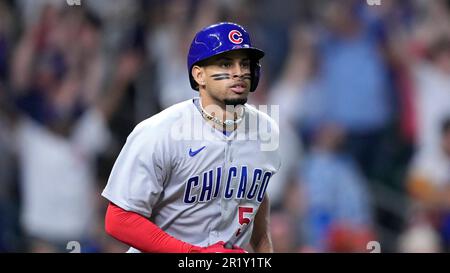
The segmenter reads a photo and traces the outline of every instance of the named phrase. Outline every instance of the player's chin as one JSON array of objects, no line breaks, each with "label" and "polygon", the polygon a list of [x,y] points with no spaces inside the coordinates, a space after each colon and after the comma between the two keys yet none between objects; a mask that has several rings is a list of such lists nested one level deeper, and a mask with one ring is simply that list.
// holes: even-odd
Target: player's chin
[{"label": "player's chin", "polygon": [[242,105],[246,103],[250,92],[248,86],[243,87],[245,88],[237,88],[229,87],[226,91],[226,93],[224,101],[226,105],[231,105],[235,106],[238,105]]},{"label": "player's chin", "polygon": [[229,96],[225,99],[224,100],[225,105],[235,106],[239,105],[243,105],[246,103],[247,103],[248,98],[247,95],[241,95],[237,96],[233,95],[235,96]]}]

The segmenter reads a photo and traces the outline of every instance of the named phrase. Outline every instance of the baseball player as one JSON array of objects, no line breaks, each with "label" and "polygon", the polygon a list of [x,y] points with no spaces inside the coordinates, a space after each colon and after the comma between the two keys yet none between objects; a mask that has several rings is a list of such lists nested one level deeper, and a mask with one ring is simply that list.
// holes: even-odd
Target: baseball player
[{"label": "baseball player", "polygon": [[[272,244],[268,228],[269,206],[265,191],[270,180],[280,167],[280,159],[276,149],[261,149],[262,138],[256,137],[264,134],[258,130],[264,122],[269,125],[272,137],[278,138],[278,127],[268,115],[246,104],[248,95],[256,89],[260,74],[259,60],[264,56],[264,52],[252,46],[249,35],[243,27],[233,23],[223,22],[206,27],[197,33],[193,40],[189,51],[187,63],[190,83],[193,89],[199,91],[200,96],[174,105],[138,124],[129,136],[114,165],[102,195],[110,201],[106,214],[105,223],[106,232],[115,238],[131,246],[128,252],[227,253],[243,253],[248,245],[256,252],[273,252]],[[257,126],[251,126],[250,120],[257,121]],[[201,137],[191,137],[200,131]]]}]

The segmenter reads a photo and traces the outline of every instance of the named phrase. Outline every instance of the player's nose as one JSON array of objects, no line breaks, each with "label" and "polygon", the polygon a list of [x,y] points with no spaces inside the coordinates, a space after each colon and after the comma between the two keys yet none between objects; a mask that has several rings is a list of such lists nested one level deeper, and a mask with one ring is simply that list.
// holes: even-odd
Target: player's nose
[{"label": "player's nose", "polygon": [[242,67],[240,63],[239,62],[235,62],[232,67],[232,71],[231,71],[233,76],[241,76],[244,72]]}]

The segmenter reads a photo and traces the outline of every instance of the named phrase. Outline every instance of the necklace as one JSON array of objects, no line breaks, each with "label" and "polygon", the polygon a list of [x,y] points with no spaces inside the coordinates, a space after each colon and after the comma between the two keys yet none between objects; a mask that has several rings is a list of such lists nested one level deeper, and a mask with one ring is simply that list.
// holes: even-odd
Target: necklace
[{"label": "necklace", "polygon": [[243,119],[245,108],[243,107],[239,107],[241,114],[240,112],[239,119],[237,112],[234,112],[234,119],[225,120],[223,121],[216,117],[206,112],[203,107],[202,104],[201,99],[199,103],[200,107],[201,113],[204,118],[213,122],[214,123],[224,127],[235,126],[237,126]]}]

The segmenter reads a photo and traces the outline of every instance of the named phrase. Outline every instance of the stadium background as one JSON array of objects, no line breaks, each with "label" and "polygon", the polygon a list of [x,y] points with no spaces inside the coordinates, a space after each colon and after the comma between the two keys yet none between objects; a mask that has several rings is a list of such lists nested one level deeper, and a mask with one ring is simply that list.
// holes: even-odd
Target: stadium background
[{"label": "stadium background", "polygon": [[81,0],[81,6],[69,6],[65,0],[0,0],[0,252],[68,252],[68,241],[79,241],[82,252],[124,252],[127,247],[104,234],[103,223],[106,200],[100,197],[113,163],[128,134],[138,122],[177,102],[190,98],[196,94],[190,89],[186,69],[186,53],[194,33],[202,27],[218,21],[232,21],[243,25],[251,34],[254,44],[265,51],[262,79],[257,91],[251,95],[249,104],[280,104],[281,153],[285,163],[268,188],[272,206],[271,231],[276,252],[368,252],[368,241],[379,241],[382,252],[447,252],[450,245],[450,44],[450,0],[381,0],[379,5],[368,5],[366,0],[316,1],[282,0],[159,0]]}]

